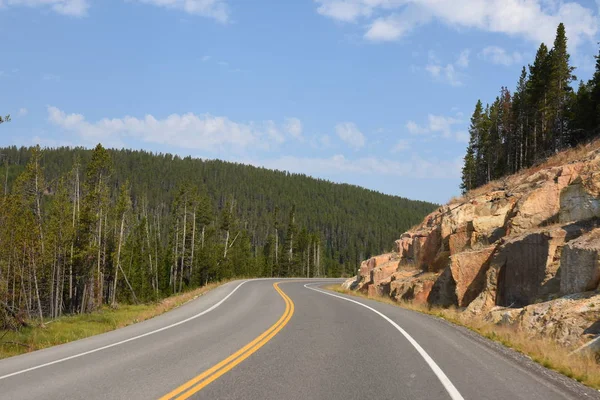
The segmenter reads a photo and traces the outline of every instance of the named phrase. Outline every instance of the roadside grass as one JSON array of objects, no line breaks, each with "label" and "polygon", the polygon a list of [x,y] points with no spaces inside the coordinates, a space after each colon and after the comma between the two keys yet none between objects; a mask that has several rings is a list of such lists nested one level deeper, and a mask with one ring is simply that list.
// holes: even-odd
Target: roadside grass
[{"label": "roadside grass", "polygon": [[114,308],[105,305],[99,310],[93,313],[65,316],[46,322],[44,326],[31,325],[16,331],[0,331],[0,359],[6,358],[25,353],[81,339],[110,331],[150,319],[180,306],[225,283],[225,282],[212,283],[197,289],[166,298],[156,303],[133,305],[119,305]]},{"label": "roadside grass", "polygon": [[406,302],[397,302],[388,297],[375,297],[345,289],[338,285],[327,285],[325,288],[339,293],[370,299],[441,318],[456,325],[465,327],[487,338],[525,355],[539,364],[580,382],[589,387],[600,390],[600,365],[593,354],[571,354],[574,349],[561,346],[549,338],[534,337],[520,329],[508,326],[499,326],[472,315],[467,315],[454,308],[447,309],[417,305]]}]

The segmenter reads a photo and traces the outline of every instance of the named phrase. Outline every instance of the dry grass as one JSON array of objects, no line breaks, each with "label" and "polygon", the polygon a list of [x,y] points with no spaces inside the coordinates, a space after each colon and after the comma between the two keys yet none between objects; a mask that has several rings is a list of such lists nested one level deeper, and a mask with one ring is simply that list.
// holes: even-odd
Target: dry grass
[{"label": "dry grass", "polygon": [[573,349],[563,347],[549,338],[533,337],[528,333],[513,327],[496,325],[479,318],[465,314],[456,309],[430,308],[426,306],[421,306],[406,302],[397,302],[388,297],[371,297],[364,294],[344,289],[338,285],[330,285],[325,288],[341,293],[370,299],[442,318],[457,325],[463,326],[485,337],[528,356],[534,361],[545,367],[556,371],[595,389],[600,389],[600,366],[593,354],[571,354]]},{"label": "dry grass", "polygon": [[65,316],[49,322],[43,327],[34,326],[23,328],[18,331],[0,331],[0,359],[9,357],[81,339],[110,331],[150,319],[182,305],[204,294],[225,282],[213,283],[194,290],[166,298],[157,303],[134,305],[119,305],[116,309],[106,306],[96,312],[87,314]]}]

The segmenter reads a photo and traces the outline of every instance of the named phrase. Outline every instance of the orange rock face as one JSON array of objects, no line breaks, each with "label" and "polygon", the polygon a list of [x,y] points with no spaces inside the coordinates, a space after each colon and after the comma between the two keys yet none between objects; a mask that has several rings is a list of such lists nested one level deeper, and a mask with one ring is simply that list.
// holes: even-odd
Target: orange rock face
[{"label": "orange rock face", "polygon": [[[468,313],[485,315],[491,320],[497,317],[519,323],[527,329],[539,329],[545,322],[557,324],[558,318],[544,320],[537,311],[549,310],[567,320],[570,314],[583,311],[568,304],[570,297],[589,290],[598,290],[600,282],[600,146],[596,146],[568,164],[534,168],[489,184],[487,193],[479,189],[436,210],[424,218],[423,222],[410,231],[403,233],[395,243],[395,253],[374,257],[362,263],[357,278],[345,284],[373,295],[388,295],[394,299],[446,307],[453,306],[465,307]],[[572,341],[570,327],[557,333],[567,338],[565,342]],[[526,310],[526,318],[511,310]],[[579,335],[582,330],[573,328],[572,332]]]},{"label": "orange rock face", "polygon": [[492,246],[482,250],[476,251],[470,251],[456,254],[451,257],[451,263],[450,267],[453,278],[456,284],[456,294],[459,307],[466,307],[477,297],[483,288],[485,283],[485,275],[489,266],[490,259],[497,246]]}]

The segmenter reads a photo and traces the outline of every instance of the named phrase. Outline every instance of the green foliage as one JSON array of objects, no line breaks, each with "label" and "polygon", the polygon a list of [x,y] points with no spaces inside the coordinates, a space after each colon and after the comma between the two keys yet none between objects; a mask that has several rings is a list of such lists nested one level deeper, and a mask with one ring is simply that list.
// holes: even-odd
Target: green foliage
[{"label": "green foliage", "polygon": [[513,96],[504,86],[494,102],[483,110],[481,102],[477,103],[471,122],[470,132],[471,138],[465,155],[461,190],[467,191],[531,166],[569,146],[574,146],[591,139],[596,135],[600,126],[600,60],[597,56],[596,74],[588,83],[581,82],[576,93],[570,84],[577,79],[573,74],[575,68],[570,65],[570,56],[567,49],[567,37],[563,23],[558,26],[553,48],[549,50],[545,44],[541,44],[536,54],[533,64],[523,68]]},{"label": "green foliage", "polygon": [[71,148],[46,149],[13,147],[0,149],[6,164],[0,168],[0,176],[5,177],[6,195],[0,198],[0,301],[17,315],[26,318],[57,317],[64,313],[92,312],[107,304],[155,301],[166,296],[222,279],[245,276],[336,276],[354,274],[361,260],[384,251],[402,232],[423,219],[436,205],[382,194],[350,185],[341,185],[300,175],[237,164],[126,150],[108,150],[99,145],[95,149]]}]

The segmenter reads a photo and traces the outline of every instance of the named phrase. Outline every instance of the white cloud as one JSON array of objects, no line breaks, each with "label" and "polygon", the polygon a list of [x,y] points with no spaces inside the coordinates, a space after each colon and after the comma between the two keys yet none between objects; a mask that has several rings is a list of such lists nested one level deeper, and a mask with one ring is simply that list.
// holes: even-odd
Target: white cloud
[{"label": "white cloud", "polygon": [[357,150],[365,146],[365,138],[363,134],[354,123],[350,122],[345,122],[343,123],[338,123],[335,128],[337,134],[339,138],[349,145],[353,149]]},{"label": "white cloud", "polygon": [[297,139],[302,139],[303,130],[303,126],[301,122],[298,118],[287,118],[284,125],[284,128],[287,133],[293,137]]},{"label": "white cloud", "polygon": [[209,61],[211,58],[211,56],[207,55],[206,55],[202,57],[202,61],[205,62]]},{"label": "white cloud", "polygon": [[89,0],[0,0],[0,8],[12,6],[41,7],[48,7],[57,13],[70,16],[81,17],[86,16],[90,5]]},{"label": "white cloud", "polygon": [[67,114],[58,108],[50,106],[48,110],[48,118],[51,123],[74,134],[82,144],[93,144],[101,142],[108,146],[121,147],[130,139],[142,142],[198,150],[210,151],[251,149],[256,150],[267,150],[285,141],[285,137],[279,125],[272,121],[243,123],[233,121],[225,117],[213,116],[208,114],[198,115],[192,113],[182,114],[173,114],[163,119],[158,119],[151,115],[147,115],[142,119],[129,116],[111,119],[105,118],[95,122],[89,122],[82,114]]},{"label": "white cloud", "polygon": [[462,120],[452,117],[448,117],[437,115],[429,114],[426,126],[421,126],[413,121],[407,121],[406,127],[410,134],[415,135],[438,134],[447,139],[453,139],[460,142],[465,142],[465,132],[454,132],[454,126],[457,125],[462,124]]},{"label": "white cloud", "polygon": [[[367,0],[316,0],[318,13],[338,21],[347,22],[367,21],[367,38],[379,38],[383,40],[397,39],[409,31],[406,27],[414,27],[434,19],[456,28],[471,28],[516,36],[538,43],[542,41],[550,45],[553,41],[556,28],[561,21],[565,23],[572,48],[574,49],[583,41],[594,43],[598,28],[598,19],[594,8],[586,7],[572,0],[556,1],[540,0]],[[395,17],[400,14],[402,18]]]},{"label": "white cloud", "polygon": [[458,70],[468,67],[469,63],[470,50],[466,49],[459,54],[456,63],[443,65],[431,50],[429,53],[429,63],[425,66],[425,70],[435,79],[453,86],[462,86],[461,74]]},{"label": "white cloud", "polygon": [[327,16],[339,21],[350,22],[354,22],[359,17],[363,17],[370,16],[373,10],[373,8],[367,2],[357,1],[338,0],[328,1],[315,0],[320,4],[316,11],[322,15]]},{"label": "white cloud", "polygon": [[354,159],[350,159],[340,154],[325,158],[285,156],[274,159],[258,161],[246,161],[250,164],[267,168],[314,175],[331,177],[344,174],[369,175],[400,177],[408,177],[424,179],[455,178],[459,177],[463,161],[460,157],[452,161],[425,158],[415,155],[405,161],[375,157],[366,157]]},{"label": "white cloud", "polygon": [[[127,1],[136,1],[140,3],[150,4],[155,6],[179,10],[189,14],[212,18],[222,23],[229,22],[229,8],[225,0],[124,0]],[[79,17],[87,15],[91,0],[0,0],[0,9],[7,6],[47,7],[60,14]]]},{"label": "white cloud", "polygon": [[411,134],[415,135],[419,135],[428,133],[428,129],[426,128],[420,127],[416,122],[412,121],[408,121],[406,125],[406,127]]},{"label": "white cloud", "polygon": [[365,38],[372,41],[394,41],[406,35],[422,24],[426,23],[429,19],[429,15],[414,7],[407,7],[400,13],[394,13],[387,16],[377,18],[369,24],[369,28],[365,34]]},{"label": "white cloud", "polygon": [[429,131],[434,132],[441,133],[443,137],[448,138],[452,137],[452,126],[461,122],[461,121],[455,118],[451,117],[447,117],[429,114],[428,118],[429,124]]},{"label": "white cloud", "polygon": [[309,142],[310,146],[315,149],[326,149],[330,147],[331,147],[331,139],[329,135],[323,135],[319,136],[312,136]]},{"label": "white cloud", "polygon": [[18,111],[17,116],[19,117],[23,117],[27,115],[28,113],[28,112],[27,108],[20,108]]},{"label": "white cloud", "polygon": [[394,145],[394,146],[391,151],[393,153],[397,153],[401,152],[410,148],[410,144],[407,140],[401,139]]},{"label": "white cloud", "polygon": [[481,51],[480,56],[485,60],[492,63],[506,66],[510,66],[517,63],[522,63],[524,56],[520,53],[515,51],[511,53],[500,47],[496,46],[488,46]]},{"label": "white cloud", "polygon": [[229,21],[229,8],[227,4],[224,0],[135,0],[141,3],[144,3],[166,8],[179,10],[189,14],[212,18],[222,23],[225,23]]},{"label": "white cloud", "polygon": [[470,50],[468,49],[464,49],[460,54],[456,62],[456,65],[461,68],[467,68],[469,65],[470,59]]},{"label": "white cloud", "polygon": [[449,84],[452,86],[462,86],[462,82],[458,76],[458,74],[456,70],[452,64],[448,64],[444,66],[433,64],[429,64],[424,68],[429,72],[431,76],[438,80]]}]

